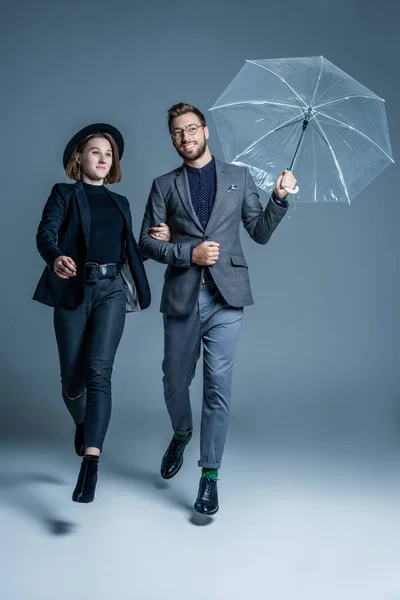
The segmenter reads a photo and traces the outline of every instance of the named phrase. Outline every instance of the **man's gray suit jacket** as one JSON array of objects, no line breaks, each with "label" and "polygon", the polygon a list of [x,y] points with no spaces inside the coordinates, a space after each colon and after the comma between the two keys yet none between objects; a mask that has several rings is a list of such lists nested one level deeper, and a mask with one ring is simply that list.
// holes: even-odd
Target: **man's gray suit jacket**
[{"label": "man's gray suit jacket", "polygon": [[[202,276],[202,267],[190,263],[190,248],[206,241],[218,242],[220,254],[217,263],[209,268],[216,285],[227,303],[233,307],[242,307],[254,303],[251,290],[247,264],[242,250],[239,233],[239,228],[241,220],[252,239],[259,244],[266,244],[287,211],[287,206],[278,206],[271,198],[264,210],[260,202],[256,187],[248,169],[216,160],[216,196],[209,221],[205,230],[201,225],[192,205],[187,174],[186,170],[183,166],[157,178],[153,182],[142,225],[139,242],[142,255],[168,265],[166,270],[160,310],[166,315],[177,316],[189,314],[194,308],[198,299]],[[167,223],[171,231],[171,242],[155,240],[148,233],[149,227],[156,226],[162,222]]]}]

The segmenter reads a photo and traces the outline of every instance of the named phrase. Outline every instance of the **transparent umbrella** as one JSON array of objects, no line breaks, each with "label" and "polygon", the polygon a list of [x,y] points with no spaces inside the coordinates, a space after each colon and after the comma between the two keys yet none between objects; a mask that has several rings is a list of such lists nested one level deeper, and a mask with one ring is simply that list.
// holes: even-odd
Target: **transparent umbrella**
[{"label": "transparent umbrella", "polygon": [[293,201],[298,202],[349,202],[393,161],[385,109],[384,100],[323,57],[248,60],[211,109],[226,160],[232,163],[249,167],[256,184],[262,189],[270,193],[278,176],[285,167],[293,170],[300,188],[294,190]]}]

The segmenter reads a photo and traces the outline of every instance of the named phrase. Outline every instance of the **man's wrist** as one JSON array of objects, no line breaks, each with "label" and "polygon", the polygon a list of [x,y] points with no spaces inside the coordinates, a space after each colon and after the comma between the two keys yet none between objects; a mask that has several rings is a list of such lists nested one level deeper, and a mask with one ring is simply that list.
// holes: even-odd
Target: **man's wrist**
[{"label": "man's wrist", "polygon": [[282,198],[277,194],[275,188],[274,190],[271,197],[271,198],[274,202],[275,203],[279,206],[285,207],[288,206],[287,198],[287,194],[286,196]]}]

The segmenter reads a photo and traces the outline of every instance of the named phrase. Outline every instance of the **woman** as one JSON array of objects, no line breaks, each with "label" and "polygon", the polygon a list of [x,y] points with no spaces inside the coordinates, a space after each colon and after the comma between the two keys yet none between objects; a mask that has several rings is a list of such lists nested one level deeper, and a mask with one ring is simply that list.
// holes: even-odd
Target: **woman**
[{"label": "woman", "polygon": [[[35,300],[54,307],[54,325],[60,360],[62,391],[64,402],[76,425],[75,440],[76,453],[83,457],[77,484],[73,493],[73,501],[87,503],[94,500],[99,459],[111,414],[111,377],[115,355],[123,332],[126,312],[141,310],[150,306],[150,291],[140,252],[132,231],[132,222],[128,199],[109,190],[104,186],[121,180],[120,159],[123,153],[124,143],[121,133],[113,126],[101,123],[91,125],[79,131],[70,141],[64,151],[63,162],[67,178],[75,180],[74,184],[55,184],[45,206],[37,235],[37,248],[47,264],[34,295]],[[161,224],[151,235],[169,241],[169,228]]]}]

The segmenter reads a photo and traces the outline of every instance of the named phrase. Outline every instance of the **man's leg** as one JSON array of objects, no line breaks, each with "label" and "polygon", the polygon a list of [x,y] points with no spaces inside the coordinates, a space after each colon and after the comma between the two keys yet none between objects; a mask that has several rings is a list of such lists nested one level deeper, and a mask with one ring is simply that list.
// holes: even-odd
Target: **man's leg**
[{"label": "man's leg", "polygon": [[199,487],[198,495],[194,506],[196,511],[209,515],[215,514],[219,510],[217,487],[218,469],[221,463],[230,418],[232,377],[238,337],[243,313],[243,308],[233,308],[227,305],[215,286],[208,284],[202,288],[199,300],[199,309],[201,320],[201,330],[203,345],[203,369],[204,375],[200,457],[199,466],[203,467]]},{"label": "man's leg", "polygon": [[161,476],[168,480],[178,473],[183,463],[183,453],[192,436],[192,414],[190,402],[189,388],[194,376],[196,366],[200,353],[200,324],[198,316],[198,306],[190,315],[179,317],[164,316],[164,340],[163,381],[165,401],[174,431],[174,435],[163,457],[161,465]]},{"label": "man's leg", "polygon": [[226,304],[220,294],[215,292],[209,293],[203,308],[203,314],[206,318],[202,323],[203,359],[204,376],[200,455],[199,466],[210,469],[218,469],[221,463],[229,424],[231,409],[231,396],[232,378],[240,327],[243,314],[243,308],[233,308]]},{"label": "man's leg", "polygon": [[200,355],[200,325],[197,306],[191,314],[180,317],[164,315],[164,358],[162,366],[164,376],[163,378],[164,396],[174,432],[180,434],[186,434],[192,430],[192,414],[190,402],[189,388],[195,374],[196,365]]}]

